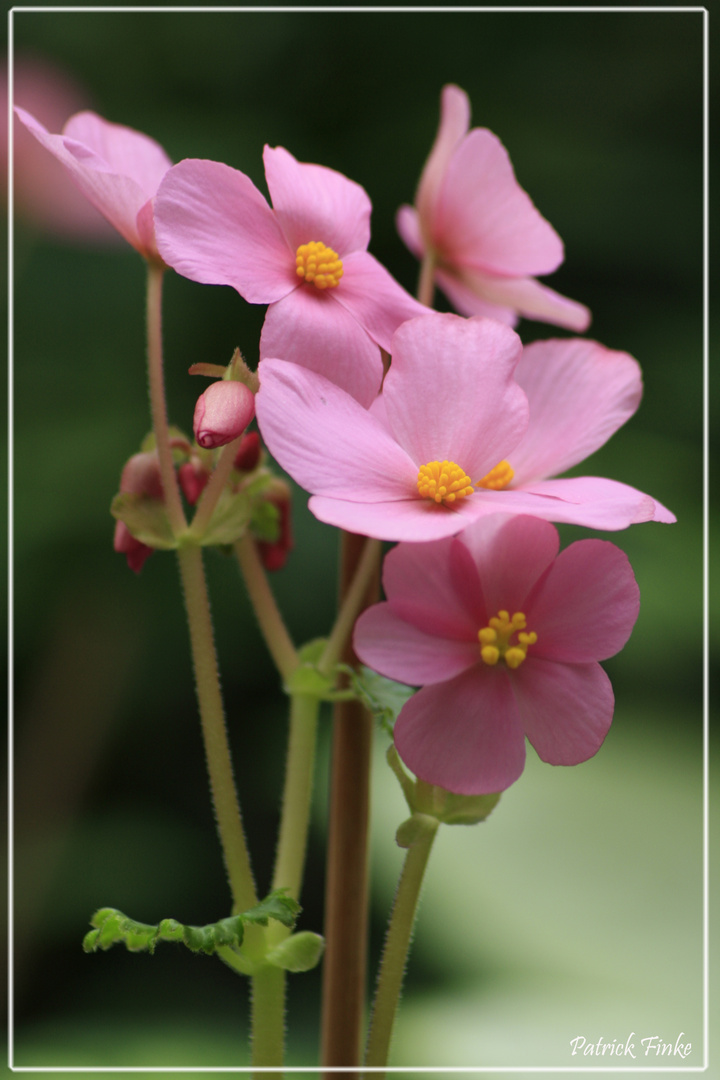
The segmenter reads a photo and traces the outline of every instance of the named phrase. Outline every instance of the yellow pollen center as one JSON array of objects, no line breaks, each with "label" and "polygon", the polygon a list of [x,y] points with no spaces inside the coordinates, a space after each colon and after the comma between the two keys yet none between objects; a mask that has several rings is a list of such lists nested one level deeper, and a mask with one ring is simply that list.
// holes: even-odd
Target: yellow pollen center
[{"label": "yellow pollen center", "polygon": [[[484,663],[495,667],[501,659],[512,669],[519,667],[526,658],[528,647],[535,644],[538,640],[536,632],[524,633],[527,623],[526,616],[521,612],[514,613],[511,619],[507,610],[500,610],[497,616],[490,618],[488,626],[478,631],[481,657]],[[514,635],[517,640],[511,642]]]},{"label": "yellow pollen center", "polygon": [[421,497],[433,500],[437,503],[451,504],[457,500],[473,493],[473,488],[471,480],[457,464],[446,460],[441,462],[434,461],[422,466],[418,472],[417,488]]},{"label": "yellow pollen center", "polygon": [[336,252],[326,246],[321,242],[311,241],[298,247],[296,253],[296,274],[319,289],[335,288],[343,274],[343,265]]},{"label": "yellow pollen center", "polygon": [[514,471],[508,462],[503,460],[490,471],[489,473],[476,483],[477,487],[494,490],[501,490],[508,486],[514,476]]}]

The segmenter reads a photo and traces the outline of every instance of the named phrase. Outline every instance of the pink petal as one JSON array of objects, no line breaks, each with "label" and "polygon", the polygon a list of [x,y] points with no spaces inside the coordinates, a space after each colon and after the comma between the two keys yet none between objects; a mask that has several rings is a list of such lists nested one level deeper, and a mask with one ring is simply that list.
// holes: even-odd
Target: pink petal
[{"label": "pink petal", "polygon": [[456,315],[433,313],[404,323],[393,337],[391,366],[383,387],[388,419],[395,438],[419,466],[435,460],[454,461],[476,482],[511,452],[524,431],[527,415],[524,395],[512,378],[521,347],[518,336],[506,327],[487,319],[464,319]]},{"label": "pink petal", "polygon": [[559,545],[558,531],[548,522],[532,517],[496,514],[482,518],[471,525],[456,539],[455,544],[466,548],[477,570],[483,593],[488,616],[493,616],[505,608],[512,615],[516,610],[527,613],[526,604],[529,593],[557,556]]},{"label": "pink petal", "polygon": [[414,497],[404,500],[366,502],[316,495],[309,500],[309,509],[321,521],[352,532],[385,540],[407,541],[412,543],[435,540],[454,535],[459,532],[476,519],[476,510],[482,511],[483,507],[478,495],[472,495],[455,504],[453,508],[437,504],[428,499]]},{"label": "pink petal", "polygon": [[379,348],[356,320],[334,297],[335,290],[320,291],[312,285],[302,285],[268,308],[260,340],[260,357],[278,357],[317,372],[344,389],[364,407],[369,407],[379,393],[383,375],[383,366]]},{"label": "pink petal", "polygon": [[144,255],[154,254],[154,248],[150,252],[138,232],[136,220],[139,211],[147,201],[148,195],[133,177],[116,174],[105,160],[91,148],[65,135],[52,135],[26,111],[16,107],[16,114],[34,136],[66,169],[83,194],[107,219],[127,241]]},{"label": "pink petal", "polygon": [[354,632],[353,647],[361,661],[382,674],[411,686],[426,685],[445,681],[477,663],[478,657],[477,643],[433,636],[406,622],[394,612],[388,603],[380,603],[366,610],[357,621]]},{"label": "pink petal", "polygon": [[448,281],[451,273],[464,288],[489,303],[515,311],[518,315],[558,325],[579,333],[584,332],[590,324],[591,316],[589,309],[581,304],[565,297],[530,277],[503,277],[479,272],[471,267],[456,262],[446,268]]},{"label": "pink petal", "polygon": [[404,499],[416,488],[417,469],[400,447],[392,439],[379,421],[363,408],[348,394],[322,376],[297,365],[277,359],[264,359],[259,365],[260,389],[256,397],[256,412],[263,439],[274,458],[306,490],[339,499],[367,502]]},{"label": "pink petal", "polygon": [[522,276],[550,273],[563,261],[563,245],[555,230],[540,214],[525,191],[517,183],[507,152],[498,138],[486,129],[474,129],[456,147],[448,162],[437,201],[430,240],[440,253],[485,273]]},{"label": "pink petal", "polygon": [[419,217],[417,211],[412,207],[405,204],[398,209],[395,220],[398,233],[405,244],[416,257],[421,258],[425,250],[425,244],[421,234]]},{"label": "pink petal", "polygon": [[[438,268],[435,272],[435,280],[437,285],[447,297],[457,312],[467,316],[481,315],[486,317],[495,319],[511,327],[515,326],[519,320],[519,316],[512,307],[492,303],[485,299],[478,289],[477,283],[473,277],[473,284],[467,284],[466,280],[444,269]],[[472,280],[468,274],[468,281]]]},{"label": "pink petal", "polygon": [[525,760],[525,741],[518,711],[506,671],[477,665],[449,681],[423,688],[403,706],[394,728],[395,745],[402,760],[420,779],[459,794],[472,795],[485,794],[505,790],[521,775]]},{"label": "pink petal", "polygon": [[342,260],[350,252],[367,249],[370,237],[371,202],[363,188],[340,173],[326,167],[313,164],[300,163],[285,149],[266,146],[263,154],[266,178],[274,210],[293,254],[298,246],[314,240],[323,243],[337,252]]},{"label": "pink petal", "polygon": [[460,540],[447,540],[417,544],[399,544],[386,555],[383,565],[383,588],[393,613],[430,636],[470,641],[474,650],[473,663],[478,659],[478,629],[485,624],[486,613],[476,568]]},{"label": "pink petal", "polygon": [[600,529],[616,530],[625,528],[632,524],[653,520],[669,523],[676,521],[675,516],[656,500],[626,484],[605,478],[593,477],[577,477],[547,480],[526,485],[515,491],[497,492],[496,495],[511,497],[525,495],[535,502],[528,501],[528,512],[551,521],[572,523]]},{"label": "pink petal", "polygon": [[70,118],[64,127],[63,135],[89,147],[104,160],[115,174],[132,178],[144,192],[144,201],[154,196],[164,175],[172,166],[172,162],[162,147],[154,140],[148,136],[125,126],[109,122],[91,111],[83,111]]},{"label": "pink petal", "polygon": [[279,300],[298,286],[294,252],[289,249],[275,216],[263,197],[246,175],[221,163],[188,158],[169,171],[160,186],[154,207],[158,247],[164,260],[183,276],[202,283],[231,285],[250,303],[269,303]]},{"label": "pink petal", "polygon": [[514,486],[557,475],[582,461],[606,442],[637,410],[642,394],[642,377],[639,365],[629,354],[608,349],[593,341],[581,339],[536,341],[524,349],[515,377],[527,394],[530,407],[530,420],[522,440],[513,452],[512,465],[515,472]]},{"label": "pink petal", "polygon": [[470,104],[467,94],[458,87],[449,83],[443,89],[441,95],[441,114],[439,128],[432,148],[423,170],[416,194],[415,202],[425,229],[431,228],[439,193],[449,162],[456,147],[468,130],[470,121]]},{"label": "pink petal", "polygon": [[538,642],[532,649],[532,656],[563,662],[582,663],[607,659],[621,650],[630,636],[639,612],[639,591],[629,560],[623,551],[610,542],[597,539],[577,541],[561,552],[529,600],[528,626],[538,634]]},{"label": "pink petal", "polygon": [[344,274],[338,286],[332,290],[332,297],[350,313],[383,349],[390,352],[392,336],[402,323],[419,315],[427,315],[427,309],[408,294],[370,253],[357,251],[343,260]]},{"label": "pink petal", "polygon": [[586,760],[595,754],[602,744],[611,723],[614,709],[614,697],[609,678],[599,664],[593,663],[572,665],[554,663],[529,656],[513,674],[512,684],[526,735],[542,760],[555,765],[574,765]]}]

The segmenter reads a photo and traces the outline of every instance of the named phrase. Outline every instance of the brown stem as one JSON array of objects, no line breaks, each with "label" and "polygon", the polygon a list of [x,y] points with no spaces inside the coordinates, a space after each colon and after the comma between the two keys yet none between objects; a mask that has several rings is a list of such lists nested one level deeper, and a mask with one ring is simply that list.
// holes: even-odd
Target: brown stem
[{"label": "brown stem", "polygon": [[[334,714],[325,910],[325,955],[323,963],[323,995],[321,1041],[323,1066],[327,1069],[336,1066],[359,1066],[361,1061],[362,1023],[365,1002],[368,904],[367,856],[371,751],[373,724],[371,716],[358,701],[336,702]],[[340,605],[349,591],[366,542],[364,537],[343,532],[341,544],[340,577]],[[365,594],[363,609],[379,599],[379,549],[378,566]],[[345,663],[356,664],[357,659],[349,643],[342,657]],[[359,1072],[342,1074],[345,1077],[359,1077]]]}]

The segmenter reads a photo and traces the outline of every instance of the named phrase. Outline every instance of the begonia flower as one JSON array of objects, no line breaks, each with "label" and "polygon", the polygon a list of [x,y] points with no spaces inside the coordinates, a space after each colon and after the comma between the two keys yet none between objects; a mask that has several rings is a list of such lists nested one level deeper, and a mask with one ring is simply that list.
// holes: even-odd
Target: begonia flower
[{"label": "begonia flower", "polygon": [[404,704],[393,729],[396,748],[403,761],[420,779],[458,794],[477,795],[503,791],[519,777],[525,764],[525,736],[543,761],[556,765],[575,765],[597,753],[612,722],[614,699],[610,680],[598,662],[616,654],[627,642],[639,612],[639,591],[627,556],[611,542],[595,539],[576,541],[558,555],[559,535],[550,523],[528,516],[493,515],[470,526],[460,536],[425,544],[400,544],[385,557],[383,580],[387,600],[363,612],[356,624],[353,648],[362,661],[383,675],[421,689]]},{"label": "begonia flower", "polygon": [[160,182],[172,163],[162,147],[149,136],[124,126],[109,122],[92,111],[83,111],[71,117],[65,125],[61,134],[52,134],[28,112],[16,106],[15,112],[24,125],[35,137],[66,169],[83,194],[139,253],[149,259],[158,260],[153,217],[153,200]]},{"label": "begonia flower", "polygon": [[255,400],[252,392],[243,382],[222,379],[211,384],[198,398],[194,411],[193,426],[195,438],[199,446],[205,449],[214,449],[232,442],[241,435],[254,417]]},{"label": "begonia flower", "polygon": [[558,325],[582,333],[591,322],[588,309],[539,283],[534,276],[552,273],[564,259],[563,242],[517,182],[509,156],[499,139],[487,129],[469,129],[470,107],[467,95],[458,86],[448,85],[442,90],[440,128],[418,184],[414,208],[404,204],[397,213],[396,224],[402,240],[419,259],[429,255],[434,261],[434,280],[460,314],[483,314],[515,326],[519,315]]},{"label": "begonia flower", "polygon": [[370,410],[364,410],[344,392],[315,373],[277,359],[262,360],[256,409],[263,440],[279,464],[312,495],[308,506],[319,520],[356,533],[387,540],[425,541],[455,534],[479,517],[503,511],[616,531],[643,520],[674,521],[673,515],[648,495],[617,481],[596,477],[549,479],[595,451],[636,409],[641,389],[639,366],[631,357],[580,339],[534,344],[521,355],[521,341],[511,329],[493,320],[435,313],[408,321],[393,335],[391,364],[381,394]]},{"label": "begonia flower", "polygon": [[265,174],[273,205],[272,209],[247,175],[215,161],[185,159],[171,170],[162,182],[155,208],[159,247],[164,260],[183,276],[202,283],[231,285],[248,303],[269,304],[260,340],[260,356],[279,356],[317,371],[344,388],[366,407],[379,392],[383,372],[380,348],[388,350],[393,332],[405,320],[425,311],[391,276],[369,252],[371,202],[362,187],[330,168],[298,162],[286,149],[264,147]]}]

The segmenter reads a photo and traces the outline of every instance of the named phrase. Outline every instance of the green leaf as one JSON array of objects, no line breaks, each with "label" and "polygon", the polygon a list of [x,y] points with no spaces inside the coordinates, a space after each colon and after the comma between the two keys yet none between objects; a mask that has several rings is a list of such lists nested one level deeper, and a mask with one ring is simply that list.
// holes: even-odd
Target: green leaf
[{"label": "green leaf", "polygon": [[221,494],[203,536],[197,541],[204,546],[215,545],[226,545],[231,544],[244,535],[250,518],[250,500],[245,492],[233,493],[229,488],[225,488]]},{"label": "green leaf", "polygon": [[87,952],[106,950],[117,944],[124,944],[129,951],[147,951],[152,954],[158,941],[181,942],[193,952],[203,952],[210,955],[223,947],[239,948],[242,944],[245,926],[251,924],[267,925],[269,919],[273,919],[292,929],[301,906],[283,890],[275,890],[257,905],[247,911],[204,926],[185,925],[171,918],[162,919],[156,926],[135,921],[116,909],[100,908],[91,919],[92,930],[83,939],[83,949]]},{"label": "green leaf", "polygon": [[367,667],[361,666],[360,673],[350,668],[352,687],[356,695],[379,721],[384,728],[391,734],[394,723],[403,706],[415,692],[413,688],[386,678]]},{"label": "green leaf", "polygon": [[296,973],[310,970],[316,966],[324,952],[324,941],[321,936],[309,931],[304,931],[288,937],[268,953],[266,959],[271,965]]},{"label": "green leaf", "polygon": [[143,493],[124,492],[116,495],[111,504],[111,513],[117,519],[123,521],[133,536],[142,542],[155,549],[171,550],[178,546],[163,502]]},{"label": "green leaf", "polygon": [[278,540],[280,531],[278,507],[269,500],[260,500],[253,505],[250,518],[250,528],[254,538],[261,541],[272,543]]}]

